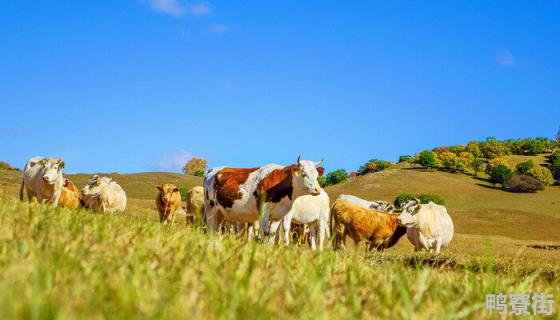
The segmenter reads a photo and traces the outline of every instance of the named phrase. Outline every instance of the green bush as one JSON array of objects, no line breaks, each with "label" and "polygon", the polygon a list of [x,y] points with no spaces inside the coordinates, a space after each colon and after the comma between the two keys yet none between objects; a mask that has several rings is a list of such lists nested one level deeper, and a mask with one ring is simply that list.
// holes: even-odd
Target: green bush
[{"label": "green bush", "polygon": [[398,162],[401,163],[405,162],[412,163],[413,161],[413,157],[409,155],[402,155],[401,157],[400,155]]},{"label": "green bush", "polygon": [[359,168],[358,173],[363,175],[364,174],[374,172],[378,172],[386,169],[391,167],[392,163],[388,161],[376,159],[371,159],[373,160],[370,160],[364,165]]},{"label": "green bush", "polygon": [[520,174],[527,175],[530,169],[534,168],[534,164],[532,160],[528,160],[528,161],[517,164],[516,168],[516,172]]},{"label": "green bush", "polygon": [[327,180],[325,176],[319,176],[317,180],[318,180],[319,185],[323,188],[329,185],[327,185]]},{"label": "green bush", "polygon": [[477,157],[477,158],[482,156],[482,153],[480,149],[480,142],[472,141],[467,144],[466,151],[470,153],[475,157]]},{"label": "green bush", "polygon": [[504,143],[497,140],[493,138],[488,138],[485,142],[481,143],[480,148],[482,153],[484,157],[488,159],[492,159],[497,157],[501,157],[509,154],[509,150],[508,146]]},{"label": "green bush", "polygon": [[436,153],[432,151],[426,150],[421,152],[420,152],[417,158],[416,163],[420,165],[425,168],[431,169],[433,168],[437,168],[440,164],[440,162]]},{"label": "green bush", "polygon": [[199,177],[205,177],[205,171],[203,170],[198,170],[194,172],[193,175]]},{"label": "green bush", "polygon": [[548,157],[548,162],[552,164],[558,161],[560,161],[560,150],[558,150],[554,152]]},{"label": "green bush", "polygon": [[555,179],[559,181],[560,181],[560,159],[552,163],[549,168],[554,178]]},{"label": "green bush", "polygon": [[498,183],[502,185],[502,186],[512,178],[513,174],[512,170],[509,169],[506,165],[500,164],[491,170],[490,175],[490,181],[495,184]]},{"label": "green bush", "polygon": [[476,158],[472,161],[471,166],[472,168],[475,176],[477,176],[480,171],[482,171],[486,162],[483,158]]},{"label": "green bush", "polygon": [[538,190],[544,190],[544,185],[539,181],[533,177],[527,175],[521,174],[517,174],[512,177],[512,179],[505,183],[504,187],[508,190],[513,192],[528,193],[536,192]]},{"label": "green bush", "polygon": [[321,187],[325,187],[331,185],[335,185],[341,182],[346,181],[348,177],[348,173],[343,169],[338,169],[327,174],[325,178],[323,179],[318,179]]},{"label": "green bush", "polygon": [[394,205],[399,209],[402,205],[411,200],[417,199],[421,201],[421,203],[429,203],[430,201],[440,205],[444,205],[445,203],[444,199],[441,196],[429,194],[423,194],[405,193],[401,193],[396,197],[394,201]]},{"label": "green bush", "polygon": [[551,172],[548,168],[540,166],[537,166],[528,171],[528,175],[529,175],[535,178],[541,182],[545,185],[552,185],[554,182],[554,178]]}]

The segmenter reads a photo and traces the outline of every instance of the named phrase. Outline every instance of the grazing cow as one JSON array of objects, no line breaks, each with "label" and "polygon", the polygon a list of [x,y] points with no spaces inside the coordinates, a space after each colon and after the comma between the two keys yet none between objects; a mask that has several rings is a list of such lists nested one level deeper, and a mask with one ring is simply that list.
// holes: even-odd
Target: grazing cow
[{"label": "grazing cow", "polygon": [[156,199],[156,204],[159,214],[160,222],[166,224],[168,223],[172,225],[174,224],[176,210],[180,208],[181,202],[181,198],[179,188],[173,184],[163,184],[160,186],[156,186],[158,193]]},{"label": "grazing cow", "polygon": [[400,225],[407,227],[407,236],[409,240],[414,246],[416,251],[424,249],[431,252],[434,250],[436,254],[440,252],[441,248],[447,247],[453,238],[454,230],[454,226],[452,220],[445,207],[431,202],[427,204],[421,204],[420,200],[415,199],[407,202],[402,208],[402,212],[397,219]]},{"label": "grazing cow", "polygon": [[125,211],[127,202],[126,194],[118,183],[107,177],[100,177],[95,175],[89,179],[85,187],[81,190],[82,198],[85,207],[97,212],[106,213],[121,213]]},{"label": "grazing cow", "polygon": [[249,229],[261,216],[261,235],[268,235],[269,221],[277,221],[283,218],[290,210],[293,202],[297,197],[308,194],[319,195],[321,189],[317,180],[319,174],[316,168],[320,163],[316,163],[306,160],[302,160],[298,157],[297,164],[284,167],[276,164],[271,164],[258,168],[230,168],[222,167],[209,170],[204,182],[205,195],[204,216],[210,230],[215,231],[219,230],[224,220],[242,225],[249,224]]},{"label": "grazing cow", "polygon": [[312,250],[316,250],[317,236],[320,250],[323,251],[323,244],[325,236],[329,234],[328,227],[330,213],[329,200],[328,194],[321,188],[320,194],[316,196],[310,195],[303,195],[294,200],[291,210],[286,214],[282,220],[271,224],[271,233],[276,232],[281,221],[284,231],[284,240],[287,245],[290,241],[291,224],[304,225],[309,225],[310,242]]},{"label": "grazing cow", "polygon": [[396,208],[389,202],[380,200],[376,201],[368,201],[352,195],[340,194],[337,199],[344,200],[355,204],[365,208],[374,209],[385,212],[392,213]]},{"label": "grazing cow", "polygon": [[398,225],[397,220],[397,215],[366,208],[360,206],[345,200],[338,199],[332,204],[331,213],[333,220],[333,233],[335,237],[334,249],[336,250],[345,246],[346,237],[350,236],[356,244],[363,240],[369,241],[369,250],[375,248],[381,251],[394,246],[397,242],[406,232],[406,228]]},{"label": "grazing cow", "polygon": [[80,193],[77,187],[68,179],[64,179],[64,183],[60,199],[59,200],[59,206],[65,208],[75,209],[79,207],[81,202],[80,197]]},{"label": "grazing cow", "polygon": [[25,166],[23,175],[23,179],[20,191],[20,200],[24,199],[24,189],[30,202],[35,197],[39,203],[49,203],[55,206],[58,205],[61,195],[64,183],[62,172],[64,165],[63,159],[55,158],[34,157],[29,160]]},{"label": "grazing cow", "polygon": [[199,225],[202,224],[202,219],[204,208],[204,188],[200,186],[196,186],[191,189],[188,192],[185,199],[186,203],[186,210],[187,214],[186,219],[187,224],[192,224],[194,223]]}]

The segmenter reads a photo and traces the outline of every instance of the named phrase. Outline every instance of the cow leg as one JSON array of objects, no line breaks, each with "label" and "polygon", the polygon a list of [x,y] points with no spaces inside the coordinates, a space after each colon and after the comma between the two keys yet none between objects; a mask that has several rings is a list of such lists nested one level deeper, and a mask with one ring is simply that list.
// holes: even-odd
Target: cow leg
[{"label": "cow leg", "polygon": [[310,229],[310,240],[311,248],[312,250],[316,250],[317,236],[318,230],[318,226],[317,222],[313,222],[309,229]]},{"label": "cow leg", "polygon": [[289,220],[287,215],[282,219],[283,225],[284,243],[287,245],[291,244],[290,243],[290,239],[291,223],[291,216]]},{"label": "cow leg", "polygon": [[270,223],[270,228],[268,237],[268,241],[270,244],[274,244],[276,239],[276,235],[279,227],[282,221],[283,220],[277,220],[279,221],[274,221]]},{"label": "cow leg", "polygon": [[218,210],[212,210],[207,218],[206,217],[208,227],[211,232],[215,232],[220,231],[224,220],[223,214]]},{"label": "cow leg", "polygon": [[436,241],[435,246],[435,253],[438,254],[440,253],[442,244],[442,240],[441,237],[439,237],[434,241]]},{"label": "cow leg", "polygon": [[319,222],[319,250],[322,251],[323,251],[325,236],[328,228],[327,229],[327,224],[325,220],[320,218],[318,224]]}]

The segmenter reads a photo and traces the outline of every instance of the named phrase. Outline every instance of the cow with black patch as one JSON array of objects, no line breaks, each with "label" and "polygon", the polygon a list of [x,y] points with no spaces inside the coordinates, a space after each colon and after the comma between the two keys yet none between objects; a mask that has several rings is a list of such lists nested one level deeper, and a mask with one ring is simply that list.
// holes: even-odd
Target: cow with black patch
[{"label": "cow with black patch", "polygon": [[317,168],[322,161],[318,163],[307,160],[301,160],[299,156],[295,165],[283,166],[276,164],[271,164],[256,168],[234,168],[220,167],[209,170],[204,182],[205,194],[204,218],[210,230],[217,232],[224,221],[251,226],[261,217],[261,234],[268,234],[269,222],[282,219],[290,210],[295,199],[303,195],[319,195],[321,190],[317,179],[319,175]]}]

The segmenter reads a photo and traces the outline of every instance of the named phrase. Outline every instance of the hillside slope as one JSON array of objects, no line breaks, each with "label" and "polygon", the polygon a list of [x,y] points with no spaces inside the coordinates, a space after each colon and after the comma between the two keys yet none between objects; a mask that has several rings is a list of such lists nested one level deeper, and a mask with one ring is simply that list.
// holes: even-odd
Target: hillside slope
[{"label": "hillside slope", "polygon": [[560,240],[560,187],[549,187],[543,191],[531,194],[521,194],[507,192],[494,188],[486,182],[468,176],[437,171],[429,171],[410,169],[392,169],[360,177],[354,181],[332,186],[326,189],[333,201],[339,194],[352,194],[367,199],[393,201],[398,194],[405,192],[438,194],[444,198],[448,209],[455,223],[456,232],[461,233],[484,235],[501,235],[518,239]]}]

